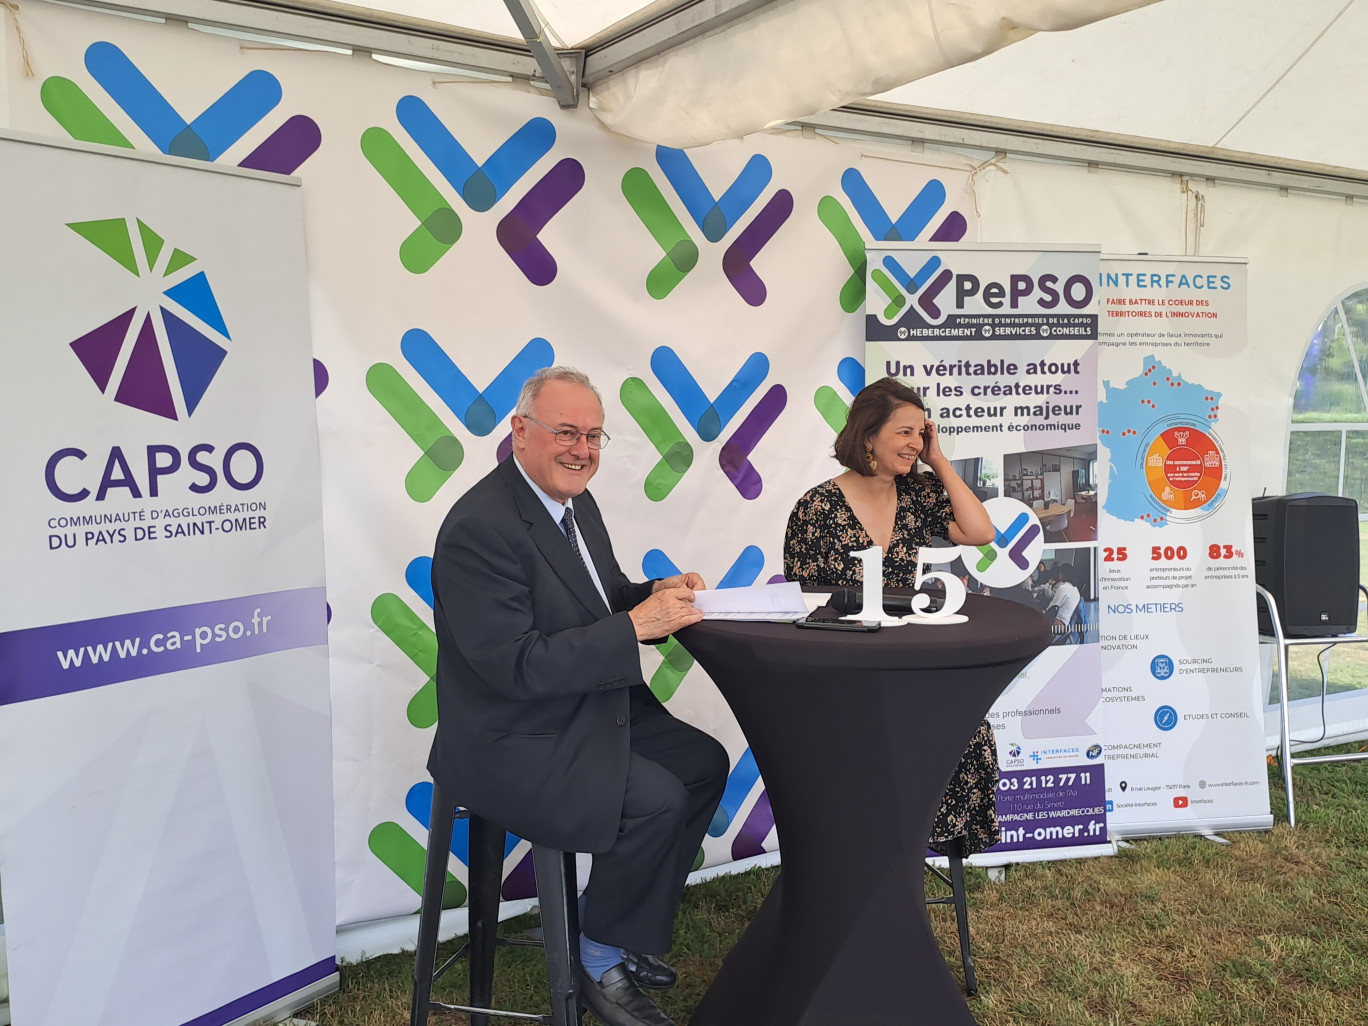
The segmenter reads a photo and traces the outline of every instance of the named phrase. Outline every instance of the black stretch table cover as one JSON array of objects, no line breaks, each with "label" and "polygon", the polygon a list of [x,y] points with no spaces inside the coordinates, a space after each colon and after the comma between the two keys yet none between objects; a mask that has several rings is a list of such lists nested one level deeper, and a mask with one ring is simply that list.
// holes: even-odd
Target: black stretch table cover
[{"label": "black stretch table cover", "polygon": [[924,904],[922,864],[936,809],[968,741],[997,696],[1052,639],[1045,616],[1018,603],[970,595],[963,609],[970,621],[961,625],[892,627],[868,634],[798,629],[790,624],[704,621],[676,635],[717,684],[746,735],[767,788],[782,852],[782,873],[690,1020],[691,1026],[846,1026],[857,1022],[946,1026],[975,1022],[940,952]]}]

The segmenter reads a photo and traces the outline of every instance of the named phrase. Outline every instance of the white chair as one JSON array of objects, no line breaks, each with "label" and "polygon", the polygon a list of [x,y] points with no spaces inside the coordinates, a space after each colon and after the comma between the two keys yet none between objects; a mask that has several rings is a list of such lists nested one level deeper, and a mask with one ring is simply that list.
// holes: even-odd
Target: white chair
[{"label": "white chair", "polygon": [[1056,540],[1064,540],[1064,533],[1067,529],[1075,506],[1075,500],[1071,498],[1065,502],[1065,510],[1051,519],[1046,529],[1047,534],[1056,536]]},{"label": "white chair", "polygon": [[1036,499],[1032,501],[1032,505],[1035,510],[1040,510],[1044,508],[1045,504],[1044,499]]},{"label": "white chair", "polygon": [[[1355,633],[1327,636],[1289,637],[1284,632],[1276,601],[1268,590],[1256,583],[1256,593],[1268,609],[1272,632],[1271,639],[1260,626],[1260,640],[1276,642],[1276,658],[1275,669],[1279,683],[1280,744],[1278,750],[1278,760],[1283,777],[1289,827],[1295,827],[1295,811],[1292,774],[1294,767],[1306,764],[1368,760],[1368,752],[1361,751],[1343,754],[1311,756],[1294,755],[1292,745],[1300,743],[1303,751],[1318,744],[1325,737],[1324,730],[1320,739],[1297,740],[1291,736],[1288,678],[1291,646],[1310,645],[1322,646],[1317,661],[1321,671],[1321,708],[1323,712],[1328,686],[1329,667],[1323,658],[1330,647],[1344,643],[1367,643],[1368,636]],[[1356,587],[1368,603],[1368,587],[1361,583]]]}]

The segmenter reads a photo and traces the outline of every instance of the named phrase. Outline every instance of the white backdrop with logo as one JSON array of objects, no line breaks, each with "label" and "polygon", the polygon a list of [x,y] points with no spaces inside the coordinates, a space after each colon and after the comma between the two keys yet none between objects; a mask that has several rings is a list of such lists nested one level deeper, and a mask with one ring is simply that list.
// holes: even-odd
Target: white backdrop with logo
[{"label": "white backdrop with logo", "polygon": [[[144,81],[157,89],[187,125],[233,88],[220,110],[238,134],[214,159],[264,165],[286,150],[303,156],[295,171],[304,181],[315,355],[321,363],[318,411],[322,433],[335,734],[339,922],[350,923],[409,913],[417,908],[425,830],[434,648],[426,590],[432,538],[451,501],[494,466],[518,384],[530,371],[555,361],[589,372],[604,394],[610,442],[594,485],[624,570],[637,579],[679,567],[699,570],[711,585],[760,583],[781,572],[782,529],[791,505],[807,488],[840,470],[829,451],[846,404],[864,381],[860,364],[864,245],[915,201],[975,223],[966,157],[766,136],[685,154],[637,144],[607,133],[587,111],[557,112],[542,95],[321,53],[261,51],[233,40],[40,4],[26,7],[25,33],[39,76],[11,83],[12,117],[30,130],[112,136],[92,107],[131,145],[183,147],[145,105]],[[778,846],[754,762],[720,695],[685,652],[643,649],[646,675],[671,710],[713,731],[727,746],[735,767],[703,854],[710,865],[761,854]],[[529,893],[525,842],[510,847],[505,896]],[[451,871],[463,877],[459,833]]]},{"label": "white backdrop with logo", "polygon": [[[613,137],[584,112],[562,112],[539,90],[383,65],[344,54],[286,49],[28,0],[21,21],[35,76],[25,77],[13,28],[5,24],[8,119],[13,128],[58,137],[90,138],[152,152],[194,144],[181,132],[210,110],[200,159],[295,172],[304,182],[310,297],[319,374],[335,720],[339,921],[356,922],[413,911],[424,828],[421,815],[430,712],[431,640],[422,580],[434,530],[449,502],[495,462],[514,377],[550,360],[582,365],[604,389],[612,441],[595,484],[624,567],[636,577],[672,565],[699,569],[711,582],[747,583],[779,573],[783,523],[794,498],[838,469],[826,454],[844,406],[862,382],[863,255],[935,180],[945,190],[937,209],[965,217],[967,238],[1027,244],[1095,242],[1110,251],[1191,252],[1199,247],[1250,255],[1250,358],[1228,367],[1227,389],[1281,419],[1306,335],[1329,300],[1368,275],[1368,249],[1353,242],[1368,228],[1368,210],[1324,198],[1204,183],[1200,234],[1191,191],[1180,181],[966,151],[775,132],[677,155]],[[646,671],[673,709],[713,730],[728,745],[735,767],[706,860],[716,864],[774,847],[753,762],[715,689],[679,650],[645,652]],[[1284,445],[1276,438],[1250,452],[1254,486],[1280,488]],[[526,846],[510,851],[509,876],[515,875]],[[155,107],[145,81],[176,115]]]}]

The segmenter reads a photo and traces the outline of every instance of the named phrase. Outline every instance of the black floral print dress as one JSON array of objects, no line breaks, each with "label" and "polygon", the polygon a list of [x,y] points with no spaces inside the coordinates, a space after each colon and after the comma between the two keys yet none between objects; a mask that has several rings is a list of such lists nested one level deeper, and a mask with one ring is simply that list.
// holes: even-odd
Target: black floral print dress
[{"label": "black floral print dress", "polygon": [[[872,547],[873,540],[858,519],[834,478],[811,489],[798,500],[788,519],[784,548],[784,576],[790,581],[806,585],[856,587],[862,586],[862,564],[848,553]],[[949,784],[933,825],[932,844],[964,836],[966,855],[982,851],[1000,840],[995,804],[998,773],[996,746],[990,723],[982,721]],[[891,542],[883,558],[884,585],[888,587],[913,587],[916,573],[916,552],[933,537],[945,537],[953,512],[946,491],[935,474],[929,472],[897,478],[897,505]]]}]

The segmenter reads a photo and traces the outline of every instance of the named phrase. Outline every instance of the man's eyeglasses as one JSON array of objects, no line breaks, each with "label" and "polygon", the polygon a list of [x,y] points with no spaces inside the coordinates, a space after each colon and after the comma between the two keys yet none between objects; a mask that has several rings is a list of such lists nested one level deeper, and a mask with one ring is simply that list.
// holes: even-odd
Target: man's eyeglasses
[{"label": "man's eyeglasses", "polygon": [[602,449],[610,440],[610,436],[600,429],[593,429],[583,432],[573,428],[554,428],[530,416],[524,415],[524,419],[531,421],[551,432],[560,446],[568,448],[576,444],[582,435],[589,447],[596,450]]}]

